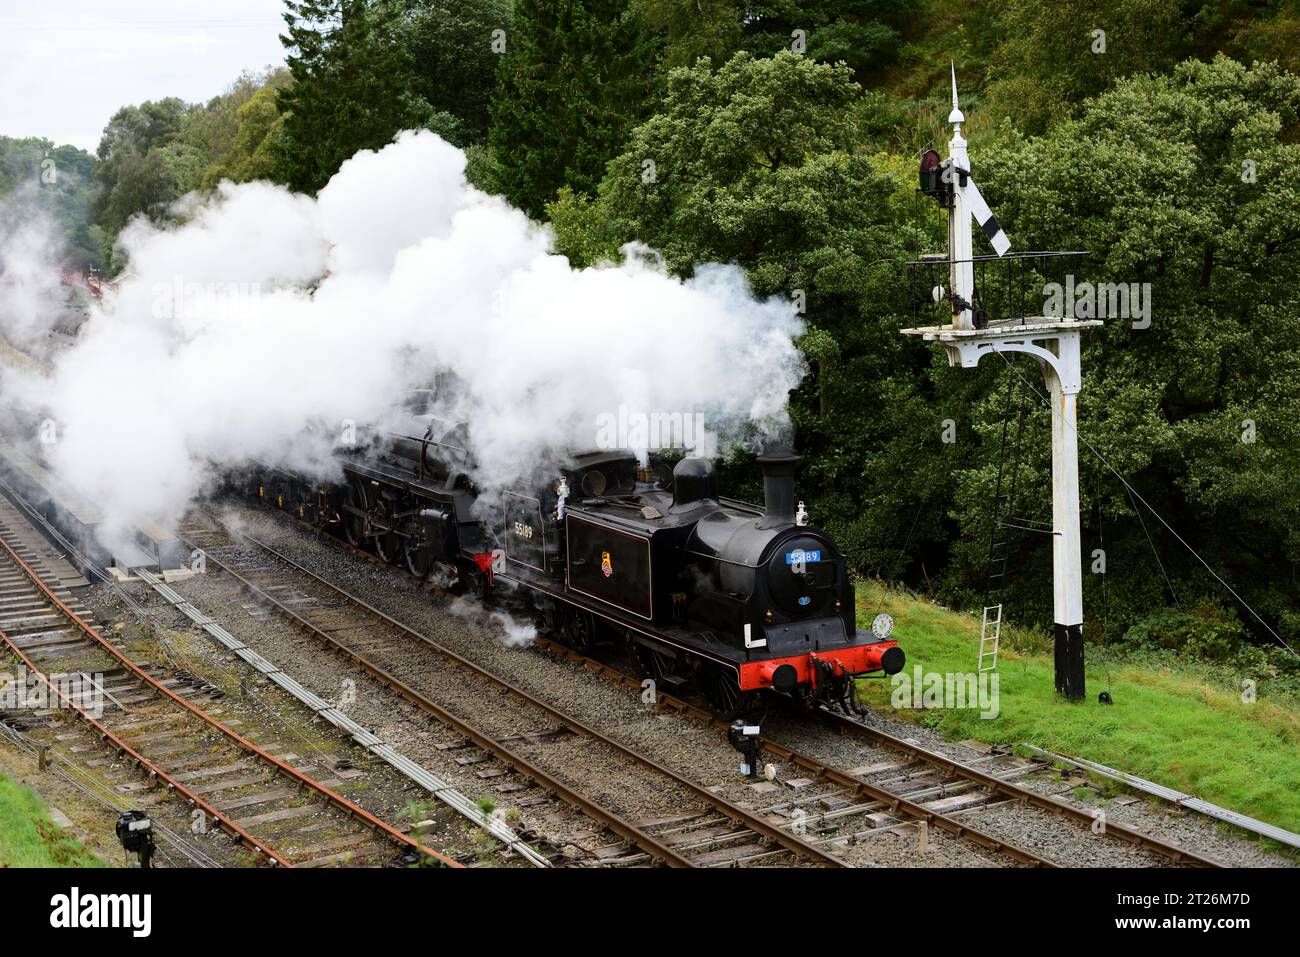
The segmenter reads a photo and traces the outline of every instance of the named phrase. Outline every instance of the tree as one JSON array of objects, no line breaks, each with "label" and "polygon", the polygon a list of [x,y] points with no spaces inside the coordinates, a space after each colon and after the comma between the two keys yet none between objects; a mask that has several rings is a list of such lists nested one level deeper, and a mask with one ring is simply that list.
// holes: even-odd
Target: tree
[{"label": "tree", "polygon": [[693,66],[699,58],[706,57],[715,62],[724,62],[741,48],[744,13],[742,0],[634,0],[634,9],[647,26],[662,39],[660,67],[664,71],[683,66]]},{"label": "tree", "polygon": [[701,56],[722,63],[742,49],[764,58],[786,49],[826,63],[846,62],[859,82],[880,75],[882,68],[894,62],[902,42],[902,27],[917,22],[917,4],[904,4],[896,0],[635,0],[635,5],[652,29],[663,38],[662,68],[693,65]]},{"label": "tree", "polygon": [[104,258],[110,269],[120,265],[113,261],[113,247],[117,235],[133,215],[142,213],[157,220],[183,192],[181,181],[199,165],[199,159],[193,153],[177,147],[165,155],[164,151],[175,141],[191,108],[176,97],[122,108],[111,118],[103,133],[97,152],[98,160],[94,173],[99,189],[94,205],[95,220],[104,232]]},{"label": "tree", "polygon": [[1230,40],[1225,45],[1225,52],[1245,62],[1257,60],[1276,61],[1289,72],[1300,73],[1300,0],[1284,0],[1278,3],[1273,17],[1265,10],[1256,17],[1244,17],[1232,23]]},{"label": "tree", "polygon": [[312,193],[324,185],[344,161],[361,149],[376,149],[390,142],[396,132],[412,123],[424,104],[413,103],[405,87],[406,68],[402,48],[385,41],[388,9],[363,0],[286,0],[286,34],[280,37],[289,54],[286,60],[294,82],[280,93],[279,108],[285,113],[286,175],[291,188]]},{"label": "tree", "polygon": [[619,241],[613,227],[593,198],[585,194],[575,193],[569,186],[562,186],[555,200],[545,206],[546,220],[556,236],[556,247],[567,257],[574,268],[585,268],[604,262],[616,262],[619,257]]},{"label": "tree", "polygon": [[442,0],[382,0],[386,5],[396,8],[393,18],[395,41],[408,53],[413,92],[429,104],[433,111],[453,116],[464,127],[468,140],[481,141],[488,133],[490,104],[495,88],[496,73],[503,48],[508,49],[512,20],[510,0],[460,0],[450,4]]},{"label": "tree", "polygon": [[102,228],[106,260],[116,269],[123,264],[113,261],[112,248],[120,231],[133,216],[143,214],[156,221],[164,218],[175,201],[191,191],[213,189],[224,178],[240,182],[255,178],[282,179],[284,118],[277,107],[277,96],[291,83],[288,71],[280,68],[263,74],[244,73],[224,92],[203,104],[190,106],[175,98],[121,108],[108,123],[99,147],[99,162],[93,174],[100,187],[95,205],[96,219]]},{"label": "tree", "polygon": [[178,185],[178,162],[174,154],[170,157],[161,149],[154,149],[142,154],[128,153],[120,157],[116,163],[117,175],[112,188],[101,195],[103,201],[99,204],[97,220],[109,238],[110,245],[132,217],[142,214],[156,221],[161,219],[169,206],[182,195]]},{"label": "tree", "polygon": [[288,65],[294,82],[282,91],[278,106],[286,115],[283,130],[283,169],[292,188],[312,192],[324,185],[344,161],[362,149],[380,149],[404,129],[429,129],[463,147],[485,132],[490,81],[496,66],[492,31],[508,27],[508,8],[504,0],[467,0],[452,7],[429,0],[286,0],[286,34],[280,38],[289,52]]},{"label": "tree", "polygon": [[[35,215],[46,217],[58,246],[57,253],[65,263],[83,268],[101,265],[101,239],[94,225],[91,209],[94,157],[84,151],[69,145],[57,146],[47,139],[35,137],[16,139],[0,136],[0,237],[19,229]],[[61,264],[53,262],[51,269]]]},{"label": "tree", "polygon": [[843,62],[849,66],[858,81],[863,81],[894,61],[902,37],[897,25],[915,16],[914,6],[891,0],[759,0],[745,4],[744,47],[759,56],[770,56],[782,50],[800,53],[820,62],[832,63]]},{"label": "tree", "polygon": [[[1300,456],[1300,401],[1293,387],[1300,373],[1300,348],[1294,333],[1300,295],[1293,278],[1300,267],[1300,189],[1294,176],[1300,149],[1286,134],[1300,115],[1300,78],[1263,63],[1250,68],[1220,56],[1211,63],[1186,61],[1170,74],[1124,79],[1046,135],[984,154],[979,164],[985,192],[1019,248],[1090,248],[1094,254],[1081,281],[1150,284],[1150,326],[1113,318],[1088,340],[1080,431],[1194,547],[1287,637],[1300,635],[1296,571],[1300,556],[1300,493],[1294,480]],[[1121,485],[1083,450],[1085,513],[1106,516],[1111,615],[1129,622],[1173,601]],[[1146,513],[1177,598],[1184,603],[1225,593],[1188,552]],[[964,474],[955,511],[969,539],[984,520],[979,502],[991,488],[991,464]],[[1040,433],[1026,479],[1043,496],[1048,485],[1045,437]],[[1028,567],[1047,568],[1049,544],[1043,543]],[[990,433],[996,412],[987,405],[977,413]],[[968,573],[981,559],[958,551]]]},{"label": "tree", "polygon": [[1040,132],[1078,108],[1086,99],[1107,89],[1116,79],[1144,71],[1168,69],[1195,50],[1197,19],[1203,5],[1199,2],[1180,3],[1169,0],[1058,0],[1049,16],[1037,0],[1011,0],[1003,5],[999,18],[1002,41],[993,56],[989,92],[995,111],[1012,117],[1023,131]]},{"label": "tree", "polygon": [[[805,462],[801,482],[817,496],[817,523],[829,528],[859,568],[884,568],[897,573],[898,547],[908,529],[898,527],[945,474],[929,461],[941,454],[936,414],[916,387],[930,361],[898,337],[901,281],[895,263],[923,243],[924,209],[915,199],[911,173],[894,161],[857,152],[853,114],[860,92],[845,66],[829,66],[786,52],[766,60],[741,52],[716,70],[706,61],[670,72],[661,110],[634,131],[624,152],[610,163],[596,209],[611,238],[601,249],[602,227],[571,202],[557,204],[560,251],[586,258],[634,238],[661,250],[671,271],[688,275],[697,262],[735,262],[746,269],[756,295],[788,297],[803,303],[809,330],[799,344],[810,365],[809,379],[792,397],[791,412]],[[924,534],[938,534],[936,522],[927,520]]]},{"label": "tree", "polygon": [[110,120],[103,133],[97,152],[99,162],[96,169],[97,178],[110,191],[117,178],[119,165],[125,159],[132,156],[142,156],[154,148],[167,144],[178,134],[189,108],[181,99],[170,97],[155,101],[147,101],[137,106],[127,106],[118,110]]},{"label": "tree", "polygon": [[[188,110],[174,136],[159,147],[182,195],[195,189],[211,190],[223,179],[239,181],[255,178],[276,178],[279,140],[283,119],[276,105],[279,93],[291,83],[290,73],[282,67],[259,74],[245,72],[221,94]],[[261,154],[258,163],[251,162],[253,154]]]},{"label": "tree", "polygon": [[178,177],[178,185],[182,193],[203,187],[210,188],[216,183],[209,180],[210,174],[224,164],[231,151],[237,135],[239,109],[265,85],[266,78],[245,72],[221,94],[189,110],[169,147],[172,153],[170,165]]},{"label": "tree", "polygon": [[277,106],[279,92],[289,81],[287,71],[282,71],[271,79],[236,110],[236,129],[232,148],[219,167],[212,170],[205,179],[204,186],[211,187],[222,179],[244,182],[260,179],[279,181],[282,168],[284,141],[284,115]]},{"label": "tree", "polygon": [[566,184],[578,193],[594,195],[607,161],[621,149],[631,128],[646,114],[654,90],[653,47],[643,25],[626,0],[518,0],[506,55],[500,65],[498,98],[493,102],[490,141],[499,181],[493,185],[510,201],[536,217]]}]

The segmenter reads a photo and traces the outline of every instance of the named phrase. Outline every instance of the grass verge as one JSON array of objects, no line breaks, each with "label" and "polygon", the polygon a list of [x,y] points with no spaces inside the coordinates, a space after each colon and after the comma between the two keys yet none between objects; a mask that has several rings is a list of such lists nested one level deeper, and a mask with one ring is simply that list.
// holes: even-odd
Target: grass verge
[{"label": "grass verge", "polygon": [[[984,719],[979,708],[894,708],[891,681],[865,680],[859,683],[861,697],[880,713],[926,725],[955,740],[972,739],[989,743],[1028,743],[1060,753],[1087,758],[1172,787],[1294,831],[1300,831],[1300,717],[1288,699],[1243,701],[1241,694],[1169,665],[1122,661],[1105,669],[1093,660],[1087,670],[1088,697],[1081,703],[1069,703],[1055,694],[1051,654],[1009,649],[1005,631],[1000,655],[997,717]],[[974,616],[957,613],[879,583],[866,582],[857,587],[859,621],[870,621],[879,610],[895,617],[895,634],[909,657],[903,673],[913,677],[916,664],[927,672],[968,673],[976,672],[980,625]],[[1114,704],[1099,704],[1097,694],[1109,689]]]},{"label": "grass verge", "polygon": [[0,776],[0,867],[100,867],[105,865],[71,835],[66,833],[52,821],[41,799],[31,790],[7,777]]}]

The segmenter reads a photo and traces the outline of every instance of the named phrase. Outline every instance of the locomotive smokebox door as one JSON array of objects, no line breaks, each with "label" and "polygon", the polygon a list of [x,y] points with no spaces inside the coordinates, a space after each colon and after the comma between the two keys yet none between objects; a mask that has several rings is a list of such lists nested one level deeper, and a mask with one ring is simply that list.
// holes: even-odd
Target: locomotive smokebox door
[{"label": "locomotive smokebox door", "polygon": [[805,536],[787,542],[775,552],[769,562],[768,587],[774,604],[788,616],[802,618],[811,615],[826,615],[834,612],[839,572],[838,563],[823,543],[813,537]]},{"label": "locomotive smokebox door", "polygon": [[567,535],[569,586],[573,590],[646,619],[652,619],[653,599],[651,588],[651,543],[649,538],[612,528],[569,514],[567,518]]}]

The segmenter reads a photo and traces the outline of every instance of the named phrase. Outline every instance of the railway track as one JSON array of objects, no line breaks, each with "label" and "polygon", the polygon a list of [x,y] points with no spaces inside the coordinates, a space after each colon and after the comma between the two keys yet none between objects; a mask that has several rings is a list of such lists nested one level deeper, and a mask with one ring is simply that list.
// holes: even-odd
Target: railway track
[{"label": "railway track", "polygon": [[[213,841],[215,835],[193,834],[189,806],[150,789],[149,775],[135,768],[114,767],[116,757],[100,743],[93,728],[71,715],[63,718],[57,710],[43,709],[33,713],[0,715],[0,743],[28,756],[33,765],[62,780],[65,793],[102,812],[101,827],[105,834],[124,811],[145,810],[151,822],[155,848],[150,866],[154,868],[185,867],[212,868],[240,866],[243,849],[227,839]],[[73,834],[87,843],[89,849],[104,856],[104,845],[96,849],[93,834],[77,832],[75,824]],[[129,856],[119,851],[129,863]]]},{"label": "railway track", "polygon": [[[623,866],[654,863],[677,867],[784,865],[839,867],[845,863],[784,827],[721,797],[679,773],[639,753],[383,613],[246,533],[210,527],[185,529],[182,539],[203,552],[208,566],[225,572],[254,598],[412,704],[446,728],[450,738],[439,746],[516,802],[531,806],[557,799],[612,832],[618,840],[601,847],[595,855],[602,866]],[[637,818],[589,795],[589,789],[630,774],[650,792],[680,796],[673,813]],[[441,680],[443,694],[453,685],[462,703],[459,713],[439,700],[436,682]],[[574,781],[566,770],[575,754],[581,754],[588,781]],[[460,692],[470,689],[473,706],[464,706]],[[430,670],[431,655],[445,667]]]},{"label": "railway track", "polygon": [[[798,795],[777,789],[751,815],[781,834],[806,845],[827,849],[826,858],[844,843],[866,840],[890,828],[882,822],[882,815],[895,815],[892,824],[931,827],[1020,866],[1054,866],[1046,858],[918,802],[936,796],[924,791],[908,796],[888,792],[876,785],[833,772],[803,783]],[[294,569],[315,585],[315,594],[297,592],[278,600],[290,618],[307,618],[300,626],[316,628],[311,616],[294,611],[305,603],[325,606],[326,630],[337,625],[330,620],[327,596],[360,607],[403,632],[407,638],[435,648],[459,662],[466,661],[321,578],[279,551],[242,531],[237,536],[245,545],[242,570],[227,559],[238,550],[213,553],[211,540],[195,539],[189,544],[204,549],[209,562],[233,574],[248,591],[276,604],[270,593],[284,588],[275,577],[275,566]],[[674,772],[669,772],[697,793],[703,789]],[[641,690],[638,680],[622,673],[620,679]],[[488,679],[500,687],[514,687],[492,674]],[[709,713],[694,709],[724,731],[727,725],[714,721]],[[340,543],[375,563],[379,559]],[[518,689],[513,689],[549,710],[554,710]],[[626,753],[627,749],[600,734],[603,739]],[[395,677],[387,672],[379,679],[387,684]],[[470,662],[472,669],[487,674]],[[571,652],[579,660],[591,661]],[[740,809],[731,803],[732,813]]]},{"label": "railway track", "polygon": [[[817,717],[836,731],[860,738],[905,758],[905,762],[883,761],[851,771],[845,771],[767,736],[761,740],[761,749],[815,776],[844,788],[871,796],[910,819],[926,819],[930,824],[958,835],[959,815],[1011,802],[1062,817],[1092,833],[1097,819],[1087,811],[1014,783],[1011,779],[1035,768],[1016,761],[995,770],[986,770],[963,763],[823,706]],[[1107,822],[1101,834],[1185,866],[1213,868],[1221,867],[1220,862],[1115,822]],[[639,678],[613,665],[542,637],[535,644],[629,687],[641,689]],[[658,707],[691,717],[725,734],[729,726],[703,707],[659,691]],[[916,800],[937,795],[958,805],[963,794],[986,796],[989,800],[972,801],[963,812],[950,815],[937,814]],[[865,778],[886,775],[884,782],[874,783]],[[905,785],[907,798],[899,785]]]},{"label": "railway track", "polygon": [[[832,726],[903,754],[942,773],[956,776],[1005,799],[1057,815],[1082,827],[1092,829],[1097,820],[1087,811],[1016,784],[999,776],[950,758],[868,725],[854,718],[823,707],[822,715]],[[1105,836],[1156,854],[1176,864],[1194,867],[1219,868],[1223,864],[1213,859],[1113,821],[1107,821],[1104,831]]]},{"label": "railway track", "polygon": [[[1096,817],[1088,811],[1015,783],[1014,779],[1033,769],[1020,762],[982,769],[940,754],[825,707],[818,717],[837,731],[854,736],[900,758],[853,769],[837,768],[769,736],[761,741],[765,752],[804,770],[823,788],[822,804],[840,805],[839,816],[845,816],[844,807],[855,817],[883,814],[900,821],[920,822],[1025,866],[1056,866],[1047,855],[1017,846],[962,819],[992,808],[1014,805],[1057,817],[1083,831],[1142,850],[1180,866],[1213,868],[1222,866],[1219,861],[1110,820],[1098,831]],[[540,636],[535,644],[574,661],[640,693],[641,677]],[[690,716],[724,735],[729,727],[704,708],[657,689],[657,708]],[[839,839],[821,814],[799,818],[800,827],[832,831],[825,841]],[[388,565],[379,558],[340,540],[340,546],[372,563]],[[441,590],[401,568],[398,572],[428,588]],[[794,807],[773,808],[776,815],[791,813]],[[935,808],[946,806],[956,808],[948,814]],[[962,800],[964,794],[978,799]]]},{"label": "railway track", "polygon": [[85,609],[64,586],[43,578],[40,557],[15,525],[15,512],[0,512],[0,648],[48,690],[49,702],[76,714],[100,743],[125,763],[141,770],[152,784],[201,814],[204,826],[218,828],[246,848],[252,862],[283,866],[458,864],[419,843],[241,735],[215,717],[221,712],[219,689],[172,675],[156,664],[137,660],[122,643],[100,633]]}]

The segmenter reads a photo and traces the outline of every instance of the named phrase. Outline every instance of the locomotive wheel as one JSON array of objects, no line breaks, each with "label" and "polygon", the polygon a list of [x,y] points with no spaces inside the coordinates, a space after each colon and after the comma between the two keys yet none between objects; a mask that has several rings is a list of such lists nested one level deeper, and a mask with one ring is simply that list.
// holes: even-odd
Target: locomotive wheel
[{"label": "locomotive wheel", "polygon": [[377,516],[389,529],[375,534],[375,553],[386,562],[395,565],[401,555],[403,544],[403,536],[391,529],[392,516],[397,512],[397,503],[387,496],[381,495],[376,505]]},{"label": "locomotive wheel", "polygon": [[[367,522],[365,518],[350,511],[345,511],[342,518],[343,531],[345,538],[349,544],[355,547],[361,547],[367,536]],[[354,508],[364,510],[366,506],[363,493],[359,490],[354,482],[349,480],[347,484],[346,497],[346,504]]]},{"label": "locomotive wheel", "polygon": [[584,654],[588,652],[594,643],[596,629],[594,617],[587,611],[578,610],[570,612],[564,626],[559,633],[563,643],[574,650]]},{"label": "locomotive wheel", "polygon": [[437,555],[432,547],[408,538],[403,542],[403,552],[406,566],[411,573],[417,577],[423,579],[428,578],[436,564]]},{"label": "locomotive wheel", "polygon": [[702,676],[703,689],[711,709],[720,720],[731,721],[738,717],[752,704],[751,696],[741,691],[735,673],[729,668],[709,667]]},{"label": "locomotive wheel", "polygon": [[642,677],[652,679],[658,684],[665,684],[675,675],[677,664],[676,660],[660,652],[639,643],[633,643],[633,655],[638,664]]}]

